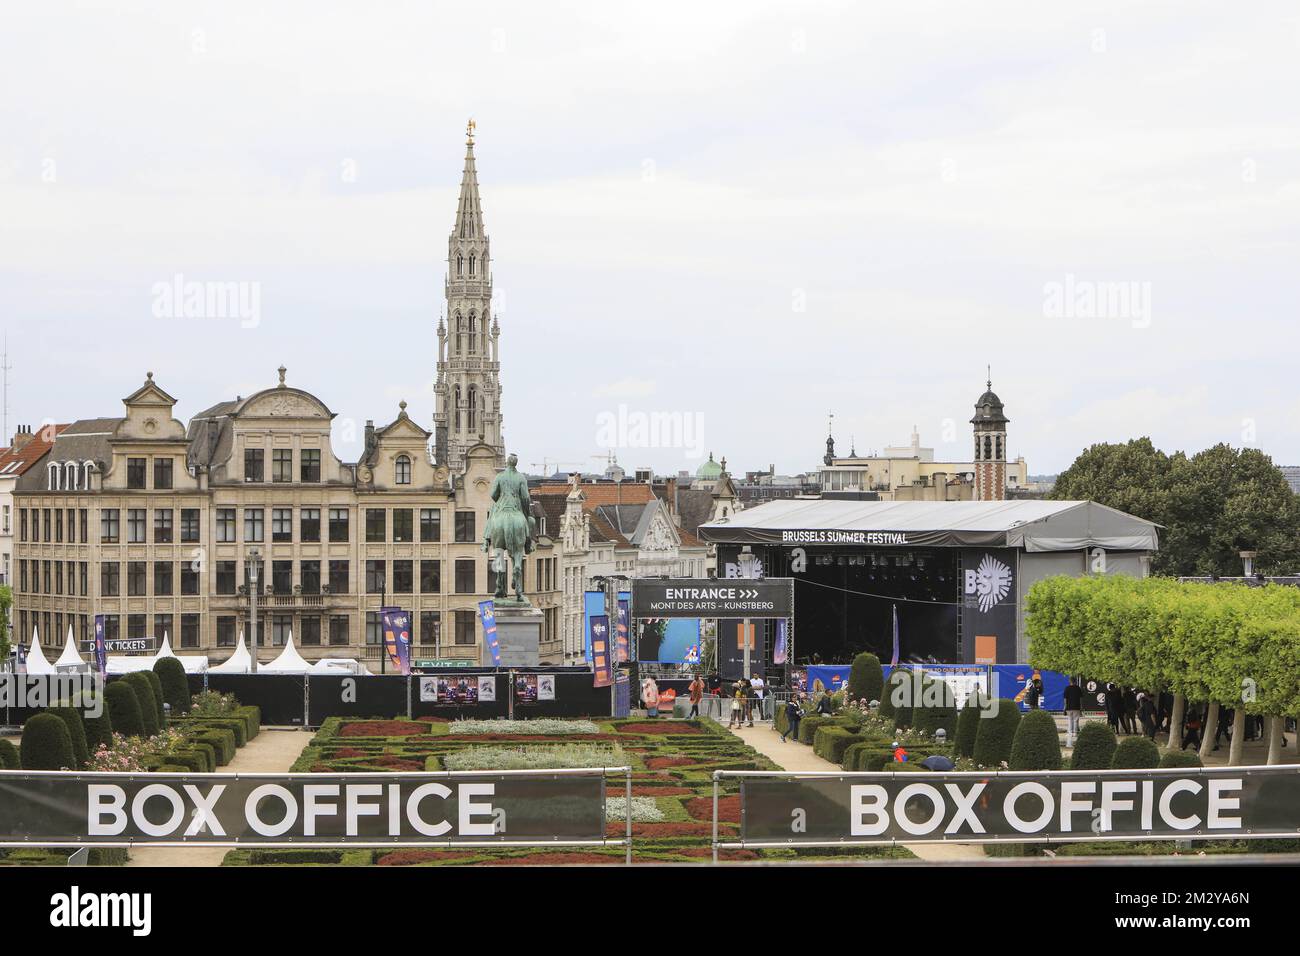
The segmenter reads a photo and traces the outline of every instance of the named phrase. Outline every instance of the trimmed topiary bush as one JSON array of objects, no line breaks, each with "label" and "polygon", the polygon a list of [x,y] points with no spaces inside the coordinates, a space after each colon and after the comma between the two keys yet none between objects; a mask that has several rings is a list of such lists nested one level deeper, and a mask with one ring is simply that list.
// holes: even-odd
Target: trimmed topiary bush
[{"label": "trimmed topiary bush", "polygon": [[1119,742],[1112,759],[1111,769],[1146,769],[1158,767],[1161,759],[1159,749],[1154,741],[1144,736],[1130,736]]},{"label": "trimmed topiary bush", "polygon": [[160,729],[165,729],[167,722],[164,704],[163,690],[159,676],[154,670],[141,671],[150,684],[154,697],[157,717]]},{"label": "trimmed topiary bush", "polygon": [[164,702],[170,705],[172,716],[177,717],[187,714],[191,708],[192,700],[184,667],[176,657],[165,657],[156,661],[152,670],[159,678]]},{"label": "trimmed topiary bush", "polygon": [[977,694],[972,694],[958,716],[956,734],[954,740],[954,746],[959,757],[973,757],[976,737],[980,720],[980,708]]},{"label": "trimmed topiary bush", "polygon": [[1018,725],[1014,736],[1008,764],[1010,770],[1031,771],[1061,769],[1061,748],[1055,720],[1047,711],[1033,710],[1024,715]]},{"label": "trimmed topiary bush", "polygon": [[914,729],[932,735],[939,729],[945,729],[949,741],[955,735],[958,718],[955,698],[950,687],[946,682],[927,678],[923,683],[921,702],[913,709],[912,724]]},{"label": "trimmed topiary bush", "polygon": [[85,768],[88,758],[87,740],[81,714],[76,708],[69,706],[50,707],[45,711],[54,715],[65,722],[68,728],[74,761],[73,769]]},{"label": "trimmed topiary bush", "polygon": [[21,769],[21,763],[18,751],[8,739],[0,738],[0,769],[9,770]]},{"label": "trimmed topiary bush", "polygon": [[100,746],[111,747],[112,743],[113,728],[107,704],[101,695],[98,701],[99,715],[93,716],[87,713],[82,713],[82,720],[86,738],[88,753],[92,755],[97,752]]},{"label": "trimmed topiary bush", "polygon": [[1076,739],[1070,769],[1091,770],[1110,769],[1117,743],[1116,736],[1107,724],[1097,721],[1082,724]]},{"label": "trimmed topiary bush", "polygon": [[845,727],[837,726],[822,726],[817,731],[814,737],[814,753],[832,763],[841,764],[844,758],[844,754],[848,747],[856,743],[862,742],[864,738]]},{"label": "trimmed topiary bush", "polygon": [[75,765],[71,739],[66,723],[58,715],[48,712],[43,712],[32,717],[24,725],[20,753],[22,770],[54,770],[73,769]]},{"label": "trimmed topiary bush", "polygon": [[884,677],[880,659],[871,653],[861,653],[854,658],[848,683],[848,695],[851,700],[879,701],[883,700]]},{"label": "trimmed topiary bush", "polygon": [[124,676],[120,681],[126,683],[134,691],[139,705],[143,734],[151,737],[157,734],[161,729],[158,717],[158,709],[151,682],[143,672],[134,672]]},{"label": "trimmed topiary bush", "polygon": [[908,684],[911,679],[911,673],[907,669],[895,667],[891,672],[888,679],[884,681],[882,695],[880,699],[879,714],[884,717],[894,716],[896,709],[895,697],[900,685]]},{"label": "trimmed topiary bush", "polygon": [[1164,749],[1161,754],[1158,767],[1163,768],[1202,767],[1203,765],[1198,752],[1194,750],[1174,750]]},{"label": "trimmed topiary bush", "polygon": [[1004,761],[1009,761],[1015,733],[1020,721],[1020,713],[1014,701],[1004,698],[997,701],[996,713],[987,712],[979,719],[974,749],[972,756],[976,763],[986,767],[996,768]]},{"label": "trimmed topiary bush", "polygon": [[133,687],[125,680],[117,680],[108,684],[104,691],[106,712],[108,713],[112,730],[125,736],[143,736],[145,732],[139,700]]}]

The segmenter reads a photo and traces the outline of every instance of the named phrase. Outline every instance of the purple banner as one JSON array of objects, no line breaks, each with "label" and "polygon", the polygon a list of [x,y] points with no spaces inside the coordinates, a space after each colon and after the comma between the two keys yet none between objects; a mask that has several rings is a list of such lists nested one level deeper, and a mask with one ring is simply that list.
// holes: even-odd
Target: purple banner
[{"label": "purple banner", "polygon": [[592,649],[594,674],[593,687],[608,687],[613,683],[614,673],[613,660],[610,647],[609,624],[609,616],[601,614],[592,616],[591,621],[590,645]]},{"label": "purple banner", "polygon": [[484,631],[485,643],[491,654],[494,666],[500,666],[500,650],[495,619],[494,601],[490,600],[479,602],[479,611]]},{"label": "purple banner", "polygon": [[105,615],[99,614],[94,617],[95,626],[94,653],[96,668],[101,679],[105,678],[107,653],[105,634]]},{"label": "purple banner", "polygon": [[385,647],[391,661],[402,675],[410,675],[410,613],[399,607],[381,607],[381,623]]}]

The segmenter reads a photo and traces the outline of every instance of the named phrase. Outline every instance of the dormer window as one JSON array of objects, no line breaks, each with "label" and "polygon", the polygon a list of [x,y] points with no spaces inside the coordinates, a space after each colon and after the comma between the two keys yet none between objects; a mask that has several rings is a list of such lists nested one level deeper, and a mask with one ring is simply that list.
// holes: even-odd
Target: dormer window
[{"label": "dormer window", "polygon": [[395,461],[395,483],[399,485],[410,485],[412,480],[411,471],[411,459],[405,455],[400,455]]},{"label": "dormer window", "polygon": [[58,464],[51,462],[47,468],[47,482],[48,490],[55,491],[61,489],[61,472]]}]

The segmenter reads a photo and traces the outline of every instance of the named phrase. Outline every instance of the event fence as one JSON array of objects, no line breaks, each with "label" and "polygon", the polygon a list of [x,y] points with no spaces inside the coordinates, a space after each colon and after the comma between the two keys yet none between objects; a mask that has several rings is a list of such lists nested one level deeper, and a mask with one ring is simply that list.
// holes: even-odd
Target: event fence
[{"label": "event fence", "polygon": [[[426,848],[596,846],[624,846],[626,863],[632,863],[632,768],[625,766],[605,768],[401,773],[227,773],[201,774],[0,770],[0,847],[58,847],[209,846],[236,848]],[[621,837],[610,837],[607,826],[607,778],[621,775],[626,826]]]},{"label": "event fence", "polygon": [[[715,771],[713,778],[712,853],[715,864],[721,850],[763,848],[881,846],[935,842],[960,843],[1039,843],[1235,839],[1300,839],[1300,765],[1087,771],[899,772],[813,772]],[[724,780],[739,780],[740,826],[737,841],[720,840],[719,802]]]}]

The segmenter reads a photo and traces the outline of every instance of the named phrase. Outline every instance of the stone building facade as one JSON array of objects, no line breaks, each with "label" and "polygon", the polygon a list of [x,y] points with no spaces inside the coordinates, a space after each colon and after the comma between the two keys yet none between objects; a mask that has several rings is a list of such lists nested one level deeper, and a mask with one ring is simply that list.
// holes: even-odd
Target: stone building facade
[{"label": "stone building facade", "polygon": [[[175,400],[150,377],[124,401],[124,416],[76,421],[60,432],[42,465],[19,477],[15,491],[14,633],[23,641],[38,633],[44,646],[61,645],[69,628],[80,641],[89,641],[95,614],[105,614],[109,637],[170,637],[175,648],[223,659],[250,628],[250,599],[257,598],[260,646],[282,646],[290,633],[308,660],[329,656],[380,659],[379,609],[385,602],[411,610],[416,659],[482,659],[476,608],[495,589],[481,537],[490,503],[488,492],[497,470],[495,449],[481,444],[468,449],[462,475],[427,460],[428,433],[410,420],[403,404],[395,421],[381,428],[367,426],[365,454],[357,464],[343,463],[330,447],[331,410],[315,395],[287,385],[282,368],[279,385],[202,411],[185,427],[171,415]],[[558,622],[556,550],[543,538],[526,566],[530,595],[543,612],[543,641],[553,643]],[[260,571],[256,594],[250,594],[248,571],[256,557]]]}]

